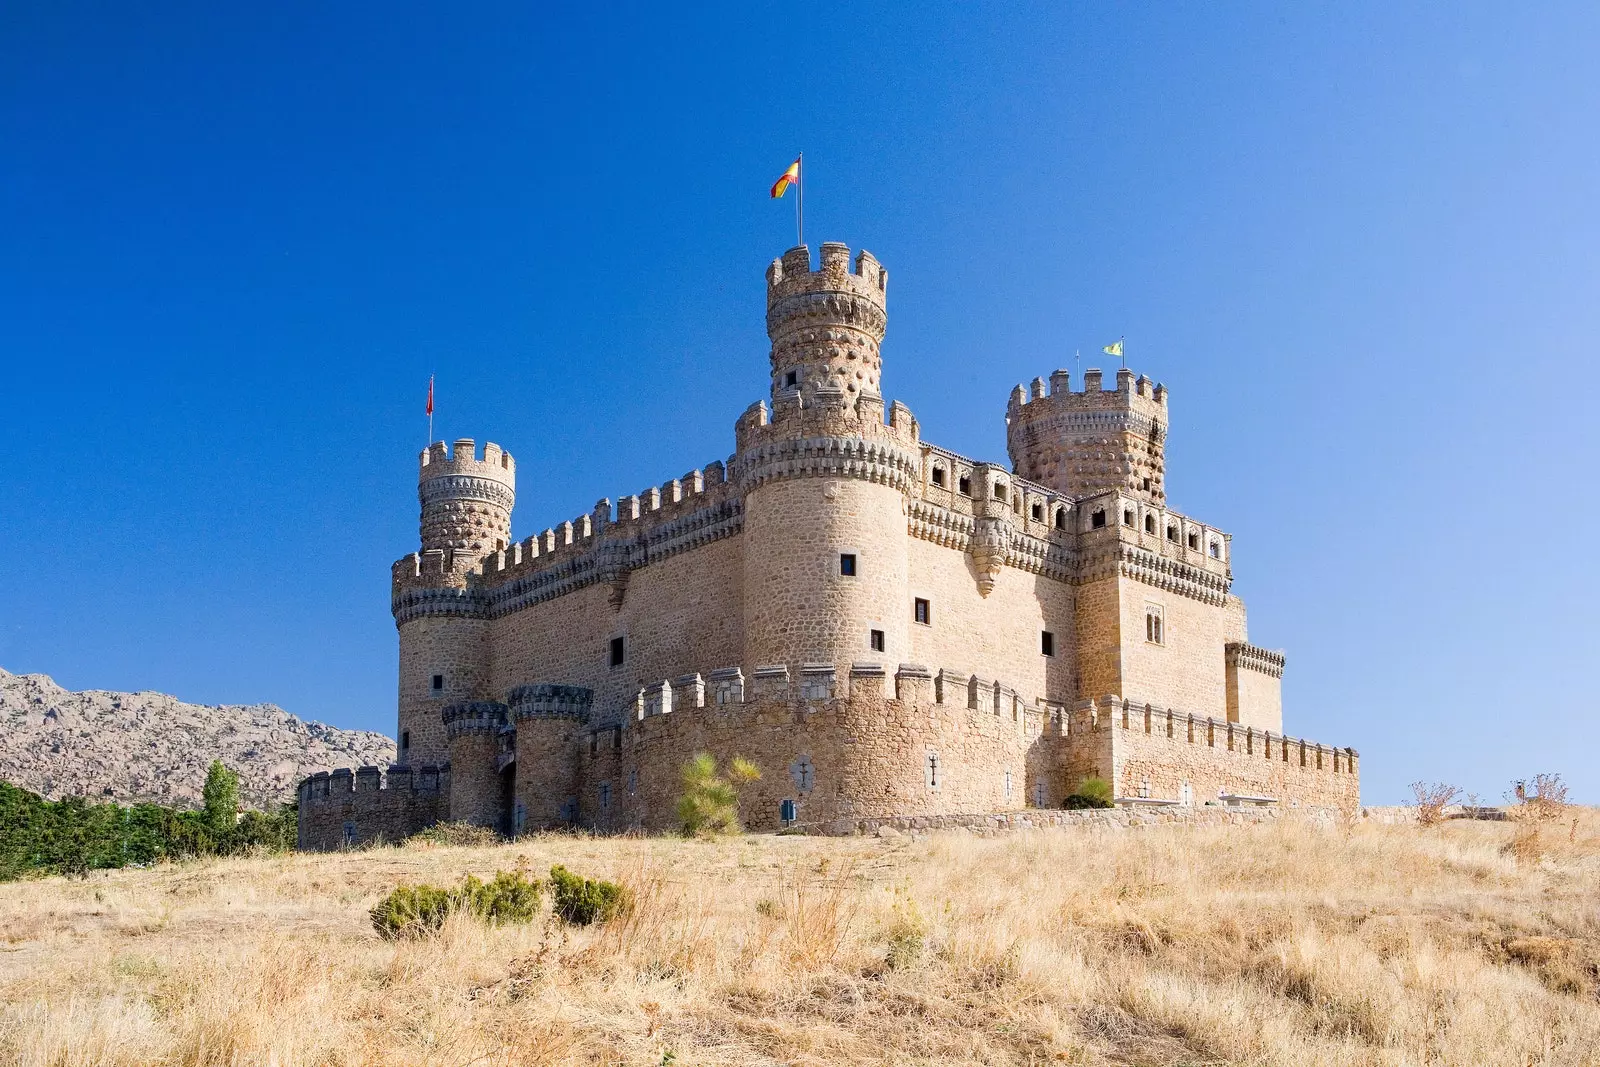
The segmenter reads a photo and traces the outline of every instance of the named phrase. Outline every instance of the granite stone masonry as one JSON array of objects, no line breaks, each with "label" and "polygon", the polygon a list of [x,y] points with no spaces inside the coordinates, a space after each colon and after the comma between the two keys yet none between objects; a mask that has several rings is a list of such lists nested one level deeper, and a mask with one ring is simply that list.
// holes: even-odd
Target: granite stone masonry
[{"label": "granite stone masonry", "polygon": [[[869,254],[826,242],[817,261],[806,246],[788,250],[765,274],[771,393],[735,420],[733,454],[639,491],[598,500],[590,511],[514,541],[515,460],[497,444],[433,443],[419,459],[420,548],[391,567],[391,599],[400,645],[396,765],[386,772],[307,778],[300,791],[304,848],[397,838],[446,817],[516,832],[566,827],[608,831],[670,828],[684,762],[698,753],[751,758],[764,772],[740,800],[747,826],[845,833],[963,820],[1208,819],[1277,812],[1354,814],[1360,807],[1356,752],[1283,735],[1282,653],[1251,644],[1244,605],[1232,592],[1231,536],[1169,506],[1166,466],[1169,392],[1132,371],[1051,374],[1015,388],[1005,409],[1009,463],[980,461],[927,443],[911,410],[881,393],[889,272]],[[1108,779],[1122,807],[1111,816],[1066,816],[1060,805],[1089,775]]]}]

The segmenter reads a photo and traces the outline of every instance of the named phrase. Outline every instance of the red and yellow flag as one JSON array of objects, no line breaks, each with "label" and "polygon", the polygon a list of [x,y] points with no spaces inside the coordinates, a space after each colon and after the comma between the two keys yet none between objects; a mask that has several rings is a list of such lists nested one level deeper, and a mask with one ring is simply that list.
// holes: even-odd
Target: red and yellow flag
[{"label": "red and yellow flag", "polygon": [[795,162],[789,166],[772,187],[771,192],[771,198],[781,198],[789,186],[799,181],[801,162],[798,157]]}]

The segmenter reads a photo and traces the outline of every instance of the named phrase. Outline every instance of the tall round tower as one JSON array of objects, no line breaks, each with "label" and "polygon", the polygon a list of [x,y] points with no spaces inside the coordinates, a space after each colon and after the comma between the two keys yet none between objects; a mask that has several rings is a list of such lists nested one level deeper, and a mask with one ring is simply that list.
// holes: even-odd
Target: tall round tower
[{"label": "tall round tower", "polygon": [[414,765],[441,764],[449,760],[447,732],[440,713],[451,704],[490,699],[488,620],[480,591],[468,580],[488,554],[510,544],[510,515],[514,501],[515,467],[512,456],[493,443],[486,443],[480,456],[472,439],[455,441],[453,451],[439,441],[420,454],[419,482],[421,552],[398,561],[393,567],[392,606],[400,640],[397,741],[399,762]]},{"label": "tall round tower", "polygon": [[849,248],[844,243],[826,242],[821,247],[821,268],[812,273],[808,246],[794,247],[771,265],[767,274],[767,328],[771,344],[771,396],[776,409],[783,397],[796,396],[809,403],[818,388],[842,391],[848,408],[854,409],[860,396],[879,397],[881,369],[880,344],[885,332],[887,271],[864,249],[857,257],[855,274],[850,271]]},{"label": "tall round tower", "polygon": [[879,346],[886,327],[886,273],[869,253],[860,252],[851,273],[847,245],[824,243],[820,269],[812,271],[807,247],[793,248],[768,269],[767,327],[771,339],[772,411],[758,403],[739,420],[736,467],[744,498],[746,664],[833,664],[841,681],[854,661],[894,663],[910,659],[906,495],[919,467],[915,423],[897,404],[891,424],[884,425]]}]

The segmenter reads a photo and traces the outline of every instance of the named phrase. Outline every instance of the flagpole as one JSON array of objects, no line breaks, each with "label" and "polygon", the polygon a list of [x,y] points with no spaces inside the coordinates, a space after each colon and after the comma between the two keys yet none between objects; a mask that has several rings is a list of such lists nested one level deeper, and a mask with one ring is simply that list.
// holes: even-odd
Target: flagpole
[{"label": "flagpole", "polygon": [[1125,335],[1119,339],[1118,348],[1121,367],[1125,369]]},{"label": "flagpole", "polygon": [[797,178],[797,246],[803,246],[803,191],[804,179],[803,152],[797,154],[798,169]]},{"label": "flagpole", "polygon": [[434,388],[434,375],[430,374],[430,380],[427,410],[428,420],[428,447],[433,443],[433,410]]}]

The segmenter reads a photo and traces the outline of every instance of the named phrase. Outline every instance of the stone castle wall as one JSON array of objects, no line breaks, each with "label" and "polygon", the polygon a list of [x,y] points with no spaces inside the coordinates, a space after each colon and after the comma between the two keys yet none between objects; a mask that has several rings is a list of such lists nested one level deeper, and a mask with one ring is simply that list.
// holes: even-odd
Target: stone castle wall
[{"label": "stone castle wall", "polygon": [[410,768],[395,766],[385,772],[375,766],[322,772],[301,781],[297,795],[299,814],[297,848],[308,850],[325,850],[381,843],[396,843],[419,831],[449,818],[450,770],[433,766]]}]

